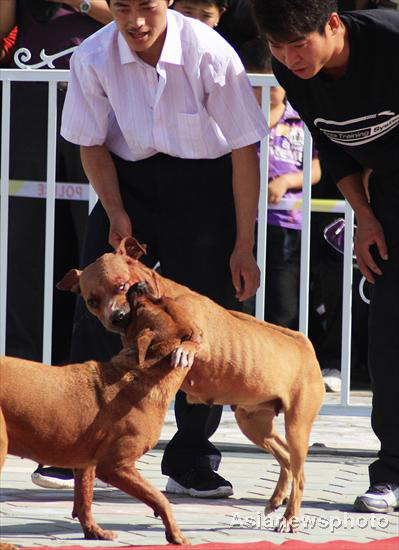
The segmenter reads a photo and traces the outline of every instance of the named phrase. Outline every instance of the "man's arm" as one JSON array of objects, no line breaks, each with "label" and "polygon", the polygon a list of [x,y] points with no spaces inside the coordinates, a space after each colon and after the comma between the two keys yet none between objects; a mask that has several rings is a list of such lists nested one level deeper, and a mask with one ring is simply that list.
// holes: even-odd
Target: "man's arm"
[{"label": "man's arm", "polygon": [[374,283],[375,279],[373,273],[381,276],[382,272],[375,262],[370,252],[370,246],[376,245],[380,256],[384,260],[388,259],[387,248],[382,227],[373,212],[368,202],[362,179],[362,174],[358,173],[346,176],[337,182],[338,187],[342,193],[351,205],[355,213],[357,222],[357,228],[355,238],[355,253],[360,270],[369,282]]},{"label": "man's arm", "polygon": [[120,193],[118,178],[115,165],[109,152],[104,145],[97,145],[93,146],[80,146],[82,163],[87,177],[93,187],[97,193],[110,221],[109,243],[116,249],[123,238],[132,235],[132,231],[131,222],[125,210]]},{"label": "man's arm", "polygon": [[255,226],[259,197],[260,181],[259,162],[255,144],[232,150],[233,182],[233,188],[236,216],[237,229],[235,246],[230,261],[233,284],[236,290],[236,295],[239,301],[243,301],[256,293],[260,283],[260,272],[253,255],[255,231]]},{"label": "man's arm", "polygon": [[[86,15],[105,25],[109,23],[113,20],[113,17],[110,10],[106,0],[91,0],[89,12]],[[68,5],[79,11],[82,0],[64,0],[63,3]],[[53,2],[58,2],[58,0],[46,0]]]}]

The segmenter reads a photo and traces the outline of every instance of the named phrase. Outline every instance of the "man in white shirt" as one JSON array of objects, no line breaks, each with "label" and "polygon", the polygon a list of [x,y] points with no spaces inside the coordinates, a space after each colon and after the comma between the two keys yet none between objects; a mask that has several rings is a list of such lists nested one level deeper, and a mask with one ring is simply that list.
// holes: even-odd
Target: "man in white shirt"
[{"label": "man in white shirt", "polygon": [[[115,21],[85,41],[72,57],[70,81],[63,115],[62,134],[65,139],[80,145],[84,170],[100,199],[89,218],[83,262],[84,266],[111,248],[117,247],[121,239],[132,234],[141,242],[147,243],[148,253],[144,260],[150,267],[160,260],[162,274],[208,296],[225,307],[239,309],[239,303],[255,293],[259,283],[259,271],[253,256],[254,231],[259,189],[259,170],[255,144],[267,134],[267,125],[259,109],[243,67],[235,51],[213,30],[200,22],[168,9],[168,0],[111,0],[110,5]],[[216,473],[221,457],[220,452],[208,440],[219,424],[222,406],[187,405],[183,392],[178,393],[175,406],[178,431],[165,450],[161,471],[169,477],[167,491],[205,497],[232,495],[232,485]],[[106,359],[117,352],[120,345],[96,323],[78,304],[71,360],[78,361],[94,358]]]}]

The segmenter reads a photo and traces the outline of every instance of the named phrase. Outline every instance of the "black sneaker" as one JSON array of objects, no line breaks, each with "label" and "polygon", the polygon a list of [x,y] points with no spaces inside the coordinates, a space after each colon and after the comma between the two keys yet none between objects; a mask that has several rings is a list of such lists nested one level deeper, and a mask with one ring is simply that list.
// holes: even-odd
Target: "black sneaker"
[{"label": "black sneaker", "polygon": [[44,467],[40,464],[37,469],[31,474],[31,479],[34,484],[44,488],[57,489],[65,489],[74,487],[74,477],[73,470],[69,469],[54,467]]},{"label": "black sneaker", "polygon": [[177,478],[169,477],[166,487],[166,492],[174,494],[184,494],[201,498],[221,498],[231,496],[233,492],[232,484],[208,467],[197,467]]},{"label": "black sneaker", "polygon": [[387,483],[377,483],[370,486],[366,493],[356,498],[354,505],[354,508],[358,511],[363,512],[392,513],[395,509],[399,508],[399,485]]}]

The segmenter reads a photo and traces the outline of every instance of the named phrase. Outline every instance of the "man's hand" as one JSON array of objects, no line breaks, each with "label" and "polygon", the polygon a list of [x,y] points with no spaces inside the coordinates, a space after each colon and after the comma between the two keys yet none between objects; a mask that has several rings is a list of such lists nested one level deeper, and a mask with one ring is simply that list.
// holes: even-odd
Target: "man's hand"
[{"label": "man's hand", "polygon": [[114,249],[117,249],[122,239],[129,236],[132,236],[132,227],[130,219],[126,211],[124,210],[120,210],[109,216],[110,221],[109,242]]},{"label": "man's hand", "polygon": [[235,247],[230,259],[230,266],[232,274],[232,279],[236,292],[237,299],[241,302],[254,295],[260,285],[260,271],[251,250]]},{"label": "man's hand", "polygon": [[370,283],[375,283],[374,274],[381,275],[382,272],[375,262],[370,252],[370,247],[375,245],[380,256],[384,260],[388,259],[387,248],[383,231],[382,226],[376,218],[368,201],[362,178],[362,173],[355,173],[347,175],[337,182],[337,186],[351,205],[355,213],[357,222],[357,228],[355,236],[354,250],[359,267],[362,273]]},{"label": "man's hand", "polygon": [[268,204],[277,204],[283,197],[289,188],[289,183],[288,178],[284,175],[277,177],[269,182],[268,187]]},{"label": "man's hand", "polygon": [[374,283],[375,279],[373,274],[382,275],[382,272],[375,262],[370,252],[370,246],[375,245],[377,246],[378,253],[383,260],[387,260],[388,258],[387,248],[383,231],[382,226],[374,216],[370,216],[365,220],[358,220],[358,226],[356,231],[354,248],[357,262],[362,273],[370,283]]}]

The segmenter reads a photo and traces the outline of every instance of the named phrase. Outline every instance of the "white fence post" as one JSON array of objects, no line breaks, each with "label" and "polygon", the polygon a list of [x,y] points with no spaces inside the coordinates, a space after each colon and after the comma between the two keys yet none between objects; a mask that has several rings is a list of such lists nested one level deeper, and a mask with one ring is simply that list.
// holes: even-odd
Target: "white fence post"
[{"label": "white fence post", "polygon": [[55,208],[56,159],[57,129],[57,82],[49,81],[48,116],[47,165],[46,206],[46,223],[45,246],[45,275],[44,298],[43,346],[43,362],[51,365],[52,339],[52,326],[53,294],[54,250]]},{"label": "white fence post", "polygon": [[0,211],[0,256],[1,260],[0,265],[0,355],[4,355],[6,347],[6,316],[7,294],[7,275],[8,253],[8,228],[9,184],[9,153],[10,131],[10,80],[4,78],[2,88],[2,123],[1,146],[1,191],[0,202],[1,206]]},{"label": "white fence post", "polygon": [[309,130],[305,127],[305,139],[303,157],[303,189],[302,218],[300,276],[300,302],[299,325],[299,330],[306,335],[308,334],[309,304],[310,268],[310,247],[311,197],[312,185],[311,181],[312,175],[312,139]]},{"label": "white fence post", "polygon": [[354,214],[352,209],[348,202],[345,203],[345,224],[344,247],[343,284],[342,319],[341,360],[341,376],[342,380],[341,395],[341,405],[349,405],[350,399],[350,382],[351,360],[351,342],[352,324],[351,319],[352,315],[352,293],[353,271],[353,242]]}]

